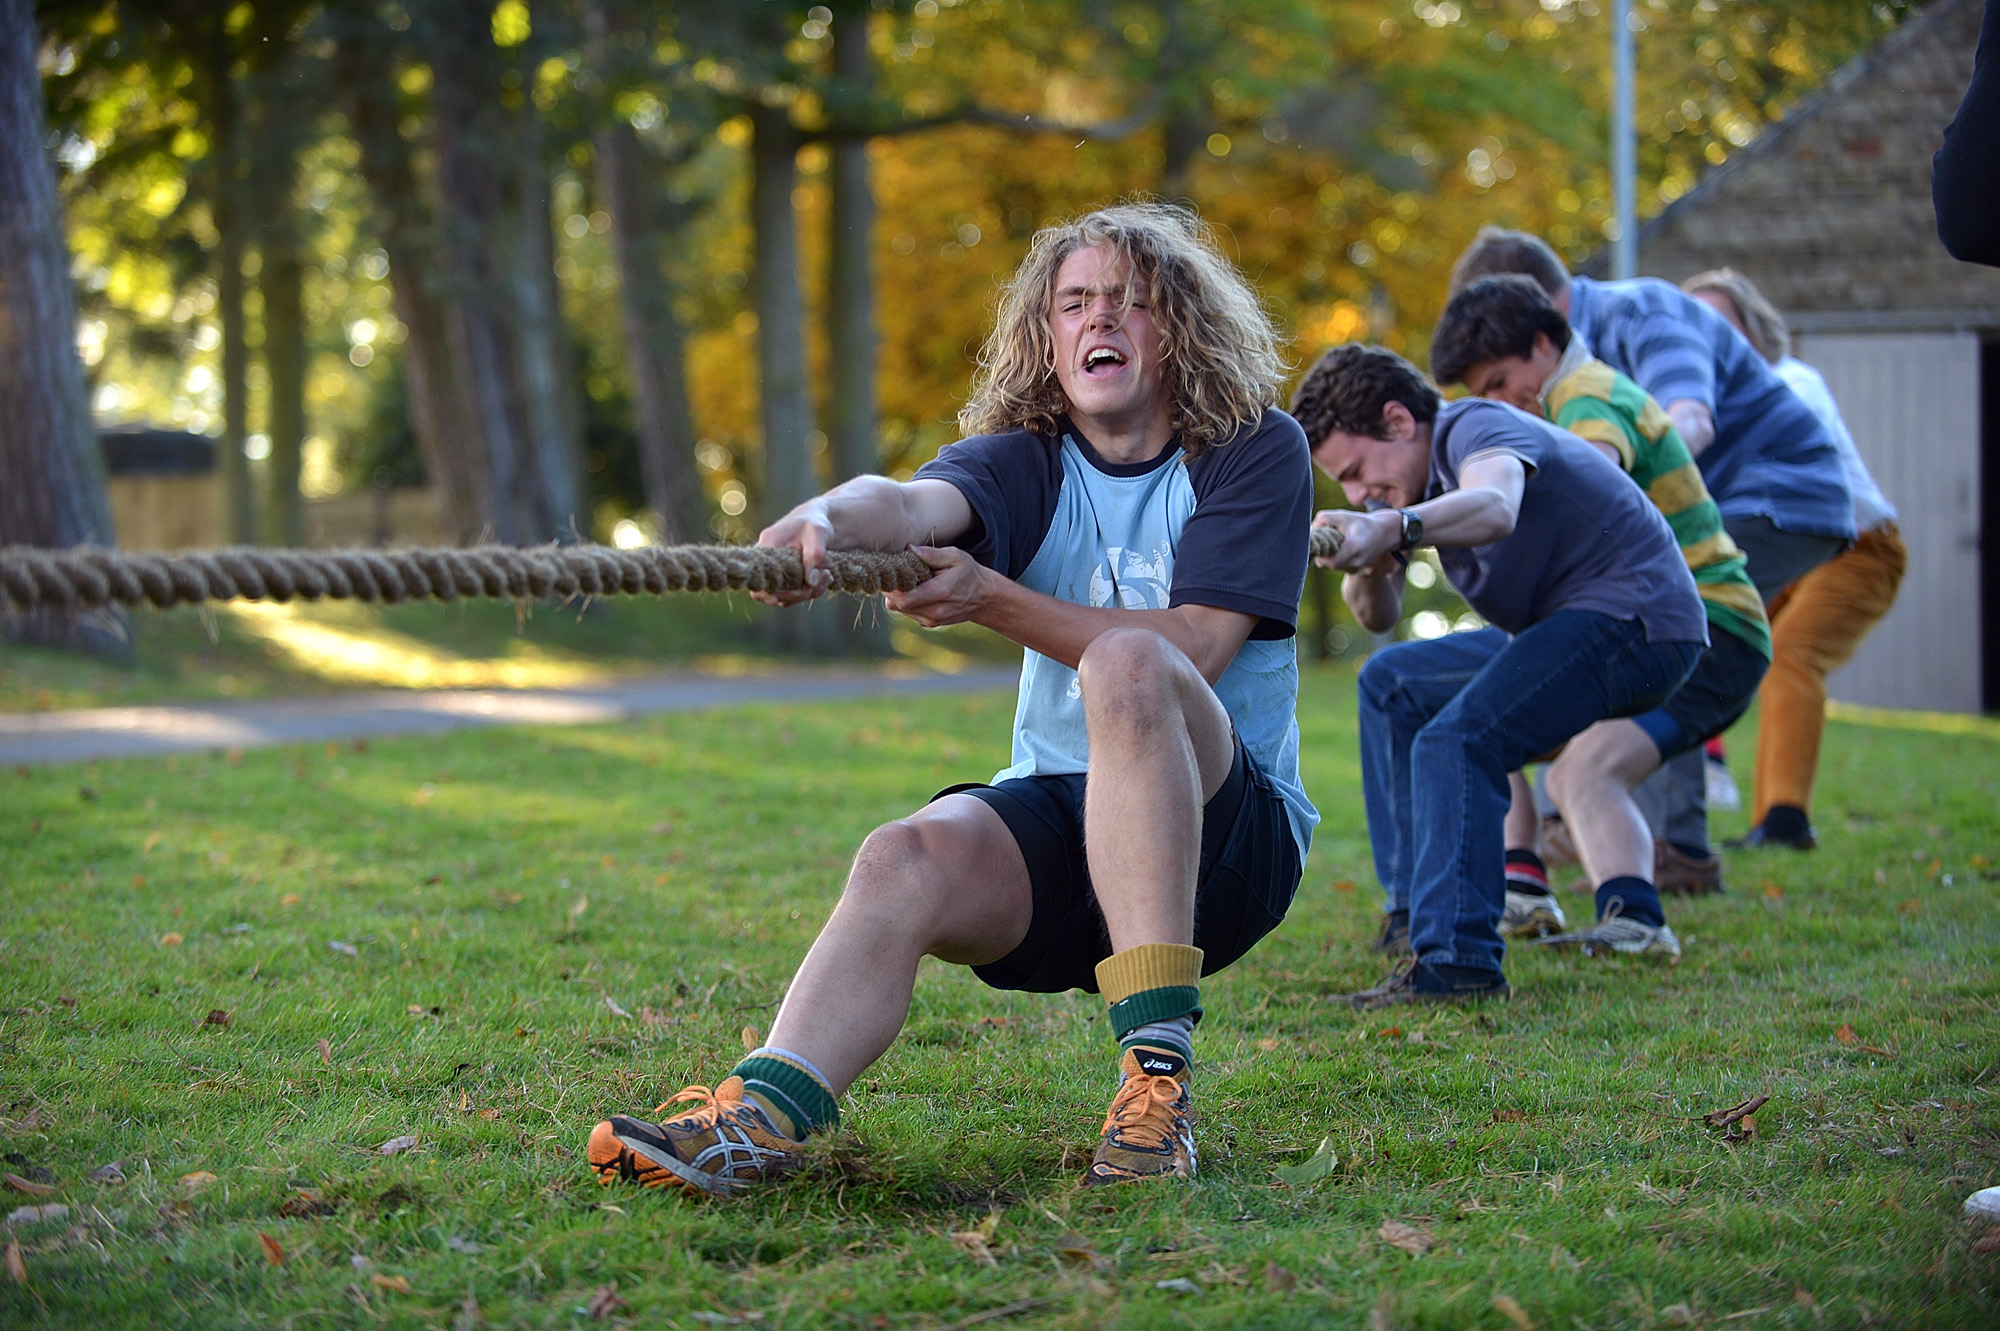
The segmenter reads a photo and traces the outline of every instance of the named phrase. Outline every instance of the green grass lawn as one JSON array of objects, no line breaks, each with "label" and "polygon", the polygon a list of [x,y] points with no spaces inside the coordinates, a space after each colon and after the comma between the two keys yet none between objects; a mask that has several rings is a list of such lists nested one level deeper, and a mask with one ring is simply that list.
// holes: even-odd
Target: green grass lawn
[{"label": "green grass lawn", "polygon": [[[1959,1205],[1974,1188],[2000,1181],[2000,814],[2000,740],[1838,723],[1829,728],[1817,853],[1732,857],[1728,895],[1669,907],[1688,954],[1679,968],[1514,955],[1512,1004],[1385,1017],[1336,1011],[1324,998],[1379,977],[1366,945],[1377,911],[1357,783],[1351,672],[1310,673],[1304,705],[1308,783],[1327,815],[1289,923],[1205,990],[1196,1091],[1202,1174],[1195,1183],[1082,1192],[1075,1183],[1110,1095],[1111,1048],[1098,999],[1000,994],[945,966],[926,965],[905,1037],[857,1086],[809,1178],[729,1204],[595,1185],[580,1156],[591,1123],[720,1076],[767,1022],[791,969],[833,901],[848,856],[870,826],[1003,761],[1012,699],[997,696],[754,708],[592,729],[507,732],[0,773],[0,1144],[10,1173],[56,1188],[4,1206],[62,1205],[64,1215],[11,1222],[29,1283],[0,1279],[0,1325],[96,1327],[581,1326],[602,1289],[606,1324],[693,1327],[1349,1326],[1414,1328],[1991,1326],[2000,1321],[2000,1256],[1975,1254]],[[1755,1094],[1771,1096],[1744,1141],[1700,1121]],[[1281,1181],[1325,1139],[1339,1162],[1316,1181]],[[1385,1220],[1420,1229],[1435,1245],[1414,1257],[1381,1237]],[[88,1177],[118,1160],[124,1183]]]}]

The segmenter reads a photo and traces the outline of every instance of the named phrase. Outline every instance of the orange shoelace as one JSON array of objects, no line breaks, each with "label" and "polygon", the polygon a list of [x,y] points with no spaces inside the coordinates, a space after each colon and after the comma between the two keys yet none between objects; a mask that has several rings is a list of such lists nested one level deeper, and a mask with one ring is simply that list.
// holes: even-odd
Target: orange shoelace
[{"label": "orange shoelace", "polygon": [[1172,1076],[1142,1074],[1126,1078],[1115,1096],[1108,1113],[1102,1131],[1108,1134],[1115,1126],[1136,1145],[1157,1149],[1174,1131],[1173,1107],[1181,1092],[1181,1083]]},{"label": "orange shoelace", "polygon": [[723,1114],[742,1106],[741,1095],[725,1100],[707,1086],[692,1085],[657,1106],[653,1113],[660,1114],[681,1102],[698,1102],[691,1112],[681,1117],[693,1120],[700,1127],[715,1127]]}]

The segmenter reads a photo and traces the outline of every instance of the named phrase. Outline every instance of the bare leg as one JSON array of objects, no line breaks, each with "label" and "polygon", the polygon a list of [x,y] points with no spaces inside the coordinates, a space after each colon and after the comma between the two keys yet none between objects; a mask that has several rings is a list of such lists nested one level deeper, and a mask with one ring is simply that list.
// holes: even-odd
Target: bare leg
[{"label": "bare leg", "polygon": [[957,964],[980,965],[1005,957],[1025,936],[1032,913],[1032,891],[1024,860],[1009,830],[989,805],[968,795],[940,799],[912,816],[875,829],[858,852],[841,899],[797,972],[770,1032],[769,1044],[806,1058],[827,1078],[836,1097],[889,1047],[907,1018],[919,960],[929,954]]},{"label": "bare leg", "polygon": [[1146,630],[1122,629],[1100,635],[1085,652],[1078,666],[1092,758],[1085,808],[1087,860],[1114,952],[1149,943],[1191,944],[1201,840],[1201,809],[1228,777],[1235,750],[1227,712],[1190,660],[1164,637]]},{"label": "bare leg", "polygon": [[1504,823],[1505,848],[1510,851],[1520,849],[1539,853],[1540,818],[1531,786],[1524,773],[1518,771],[1509,774],[1511,801]]},{"label": "bare leg", "polygon": [[1573,738],[1549,771],[1549,790],[1578,849],[1587,875],[1594,885],[1619,877],[1638,877],[1650,883],[1653,878],[1653,842],[1651,833],[1630,792],[1661,765],[1659,751],[1650,737],[1629,718],[1599,722]]}]

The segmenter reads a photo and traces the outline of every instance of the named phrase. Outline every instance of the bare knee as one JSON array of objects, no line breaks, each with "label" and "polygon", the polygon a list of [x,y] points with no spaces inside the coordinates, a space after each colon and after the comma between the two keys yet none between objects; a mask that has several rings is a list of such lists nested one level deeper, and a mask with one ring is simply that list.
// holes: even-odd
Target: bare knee
[{"label": "bare knee", "polygon": [[1179,710],[1178,667],[1186,664],[1186,657],[1163,636],[1148,629],[1120,628],[1102,634],[1085,649],[1078,666],[1078,676],[1086,712],[1099,724],[1119,718],[1145,723]]},{"label": "bare knee", "polygon": [[934,919],[948,886],[948,872],[925,830],[910,820],[897,820],[877,827],[864,841],[856,855],[838,909],[842,911],[861,911],[888,928],[920,926]]}]

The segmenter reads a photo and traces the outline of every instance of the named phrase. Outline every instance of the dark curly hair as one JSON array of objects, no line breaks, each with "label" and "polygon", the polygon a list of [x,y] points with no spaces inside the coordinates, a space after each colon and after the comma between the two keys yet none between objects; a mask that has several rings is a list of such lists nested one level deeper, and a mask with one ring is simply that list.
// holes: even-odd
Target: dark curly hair
[{"label": "dark curly hair", "polygon": [[1411,362],[1382,346],[1350,343],[1330,350],[1314,364],[1295,391],[1289,409],[1315,448],[1334,430],[1376,438],[1386,438],[1382,413],[1390,401],[1401,402],[1421,425],[1434,421],[1441,405],[1438,391]]},{"label": "dark curly hair", "polygon": [[1430,354],[1433,377],[1439,384],[1461,383],[1474,365],[1507,357],[1526,358],[1533,353],[1536,334],[1545,334],[1560,353],[1572,340],[1571,328],[1536,279],[1517,273],[1480,278],[1451,297],[1434,331]]}]

